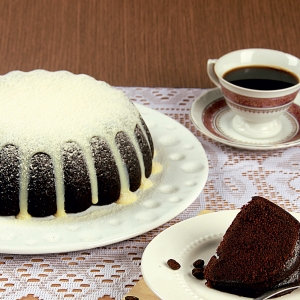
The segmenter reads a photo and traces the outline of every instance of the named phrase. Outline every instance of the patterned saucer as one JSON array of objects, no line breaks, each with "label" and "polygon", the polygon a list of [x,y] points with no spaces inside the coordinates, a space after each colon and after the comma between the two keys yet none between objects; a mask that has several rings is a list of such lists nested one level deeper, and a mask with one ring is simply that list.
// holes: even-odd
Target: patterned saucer
[{"label": "patterned saucer", "polygon": [[288,111],[281,116],[282,128],[278,134],[270,138],[256,139],[243,136],[235,131],[232,125],[232,121],[234,114],[226,104],[223,94],[219,88],[216,88],[209,90],[203,94],[193,102],[190,116],[192,121],[201,132],[213,139],[224,144],[238,148],[253,150],[265,150],[285,148],[300,144],[300,96],[298,96]]}]

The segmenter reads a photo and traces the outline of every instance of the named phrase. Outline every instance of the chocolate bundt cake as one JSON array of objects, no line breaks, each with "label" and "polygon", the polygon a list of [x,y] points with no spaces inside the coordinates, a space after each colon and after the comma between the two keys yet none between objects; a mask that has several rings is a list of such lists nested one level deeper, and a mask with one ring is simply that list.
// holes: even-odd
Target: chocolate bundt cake
[{"label": "chocolate bundt cake", "polygon": [[86,75],[77,75],[64,71],[51,72],[43,70],[36,70],[29,72],[14,71],[0,77],[0,142],[0,216],[14,215],[20,218],[53,216],[62,216],[68,213],[82,212],[92,205],[106,205],[115,202],[119,203],[130,202],[135,196],[134,192],[146,181],[152,171],[153,145],[150,133],[138,110],[123,93],[102,82]]},{"label": "chocolate bundt cake", "polygon": [[261,197],[253,197],[251,201],[241,209],[226,232],[216,252],[218,254],[212,257],[205,268],[204,275],[208,287],[213,288],[230,293],[248,297],[258,297],[267,291],[286,284],[300,282],[300,223],[290,214],[275,204],[268,200]]}]

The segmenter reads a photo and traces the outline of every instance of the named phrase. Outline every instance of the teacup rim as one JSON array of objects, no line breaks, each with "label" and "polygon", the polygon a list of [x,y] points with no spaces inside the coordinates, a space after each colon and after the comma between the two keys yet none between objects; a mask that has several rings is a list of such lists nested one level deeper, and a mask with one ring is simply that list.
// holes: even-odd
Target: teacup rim
[{"label": "teacup rim", "polygon": [[[274,49],[262,48],[243,48],[245,49],[240,49],[229,52],[223,55],[216,60],[214,68],[216,76],[218,77],[220,84],[224,86],[228,89],[236,93],[240,93],[245,96],[250,96],[255,94],[255,97],[261,98],[264,97],[277,97],[284,96],[288,94],[296,91],[300,89],[300,59],[297,57],[289,53]],[[250,89],[242,87],[235,85],[224,79],[224,74],[235,67],[228,68],[227,72],[222,71],[222,65],[227,57],[229,57],[238,53],[249,52],[253,51],[262,51],[265,55],[271,52],[275,53],[282,54],[295,60],[296,64],[290,68],[286,68],[275,64],[266,63],[262,62],[256,64],[244,62],[240,64],[241,67],[246,66],[261,66],[279,68],[286,71],[291,72],[298,78],[298,83],[290,87],[282,89],[274,90],[266,90]]]}]

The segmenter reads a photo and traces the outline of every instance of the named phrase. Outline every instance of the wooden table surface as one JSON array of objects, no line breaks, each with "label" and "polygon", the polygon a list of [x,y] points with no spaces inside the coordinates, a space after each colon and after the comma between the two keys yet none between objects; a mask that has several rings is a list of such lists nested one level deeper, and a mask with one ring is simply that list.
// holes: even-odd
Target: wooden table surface
[{"label": "wooden table surface", "polygon": [[[16,69],[27,71],[39,68],[50,70],[65,69],[75,73],[85,73],[116,86],[183,87],[195,87],[204,88],[213,86],[206,75],[206,62],[208,58],[217,58],[230,51],[243,48],[258,47],[278,49],[300,57],[300,42],[299,38],[300,26],[299,18],[300,12],[300,1],[293,0],[124,0],[1,0],[0,5],[0,75]],[[28,299],[37,299],[28,294]],[[101,299],[112,299],[108,296]]]},{"label": "wooden table surface", "polygon": [[1,0],[0,4],[0,32],[0,74],[18,69],[27,71],[38,68],[53,70],[65,69],[75,73],[85,73],[116,86],[122,86],[213,87],[206,74],[206,62],[208,58],[217,58],[230,51],[242,48],[257,47],[278,49],[300,57],[300,42],[299,38],[300,26],[299,18],[300,12],[300,1],[293,0],[163,0]]}]

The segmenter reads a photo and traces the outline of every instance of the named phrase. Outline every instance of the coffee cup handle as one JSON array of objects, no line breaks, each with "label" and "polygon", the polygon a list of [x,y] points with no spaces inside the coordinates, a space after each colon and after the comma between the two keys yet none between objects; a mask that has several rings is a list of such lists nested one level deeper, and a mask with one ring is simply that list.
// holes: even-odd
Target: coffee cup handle
[{"label": "coffee cup handle", "polygon": [[218,59],[208,59],[207,64],[207,73],[210,79],[217,87],[221,88],[221,86],[218,78],[216,74],[214,69],[215,63],[216,63]]}]

